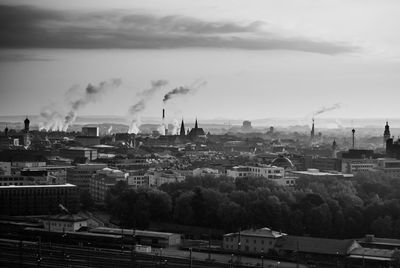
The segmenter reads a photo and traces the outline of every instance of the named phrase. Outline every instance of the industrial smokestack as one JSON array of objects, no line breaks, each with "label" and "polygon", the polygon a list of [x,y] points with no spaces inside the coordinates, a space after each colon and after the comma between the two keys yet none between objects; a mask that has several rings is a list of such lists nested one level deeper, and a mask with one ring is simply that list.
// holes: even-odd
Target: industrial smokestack
[{"label": "industrial smokestack", "polygon": [[162,112],[162,118],[164,121],[165,117],[165,109],[163,109]]},{"label": "industrial smokestack", "polygon": [[352,129],[352,148],[355,149],[355,129]]}]

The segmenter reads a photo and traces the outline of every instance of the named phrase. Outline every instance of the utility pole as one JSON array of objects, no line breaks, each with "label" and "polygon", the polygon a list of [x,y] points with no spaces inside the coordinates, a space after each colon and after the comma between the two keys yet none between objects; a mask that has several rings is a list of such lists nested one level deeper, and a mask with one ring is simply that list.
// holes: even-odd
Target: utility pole
[{"label": "utility pole", "polygon": [[41,256],[41,238],[42,237],[38,236],[38,244],[37,242],[38,247],[37,252],[38,250],[37,257],[37,267],[40,268],[41,266],[42,257]]},{"label": "utility pole", "polygon": [[211,261],[211,229],[209,229],[209,236],[208,251],[208,260]]},{"label": "utility pole", "polygon": [[241,264],[241,257],[240,253],[241,249],[241,229],[239,229],[238,236],[238,246],[237,250],[238,248],[238,252],[237,259],[239,264]]},{"label": "utility pole", "polygon": [[133,229],[133,238],[132,236],[133,240],[131,253],[132,267],[135,268],[136,268],[136,229]]},{"label": "utility pole", "polygon": [[192,248],[189,248],[190,253],[189,258],[190,258],[189,267],[192,268],[192,264],[193,266],[192,261]]}]

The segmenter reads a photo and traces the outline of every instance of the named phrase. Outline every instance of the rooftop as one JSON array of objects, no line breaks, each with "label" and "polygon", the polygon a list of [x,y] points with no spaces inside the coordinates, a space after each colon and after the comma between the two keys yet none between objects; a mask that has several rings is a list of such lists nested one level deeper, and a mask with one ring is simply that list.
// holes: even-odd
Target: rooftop
[{"label": "rooftop", "polygon": [[72,188],[77,186],[72,184],[67,183],[66,184],[50,185],[21,185],[15,186],[17,185],[0,186],[0,189],[13,189],[30,188],[59,188],[61,187],[66,188],[70,187]]},{"label": "rooftop", "polygon": [[[266,227],[263,228],[257,229],[250,229],[241,231],[240,234],[242,236],[265,237],[266,238],[277,238],[282,237],[288,235],[282,232],[274,231]],[[239,234],[239,232],[235,232],[237,233],[230,233],[223,236],[238,236]]]}]

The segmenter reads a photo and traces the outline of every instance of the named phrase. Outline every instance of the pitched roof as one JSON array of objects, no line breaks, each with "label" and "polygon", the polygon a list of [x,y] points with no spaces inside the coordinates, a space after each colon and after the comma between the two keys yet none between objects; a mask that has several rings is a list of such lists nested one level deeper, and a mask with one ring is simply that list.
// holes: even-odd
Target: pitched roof
[{"label": "pitched roof", "polygon": [[383,249],[371,248],[367,248],[359,247],[361,248],[356,248],[351,251],[350,254],[350,258],[361,258],[366,259],[385,260],[391,260],[394,252],[394,250]]},{"label": "pitched roof", "polygon": [[277,241],[276,248],[279,250],[288,250],[309,253],[323,254],[332,255],[346,255],[355,243],[359,247],[356,241],[351,239],[347,240],[343,240],[322,238],[309,237],[295,236],[285,236]]},{"label": "pitched roof", "polygon": [[[255,229],[250,229],[241,231],[240,234],[242,236],[263,237],[266,238],[277,238],[287,235],[284,233],[280,232],[271,230],[271,229],[264,227],[265,228]],[[230,233],[223,236],[237,236],[239,235],[238,231],[237,233]]]}]

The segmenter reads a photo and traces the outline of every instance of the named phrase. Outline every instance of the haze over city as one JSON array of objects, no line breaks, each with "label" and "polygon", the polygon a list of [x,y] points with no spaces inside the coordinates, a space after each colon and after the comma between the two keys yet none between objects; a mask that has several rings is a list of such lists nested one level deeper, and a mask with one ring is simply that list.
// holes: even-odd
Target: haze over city
[{"label": "haze over city", "polygon": [[0,267],[93,267],[146,268],[163,267],[222,268],[400,268],[400,119],[398,106],[400,78],[400,0],[200,0],[81,0],[2,0],[0,6]]},{"label": "haze over city", "polygon": [[313,111],[340,103],[342,108],[320,116],[335,118],[396,118],[400,63],[400,38],[397,33],[399,2],[386,0],[384,4],[373,1],[255,1],[250,4],[246,1],[202,1],[198,2],[172,1],[162,5],[157,1],[71,1],[67,3],[50,1],[2,1],[1,10],[2,14],[0,52],[0,114],[5,115],[38,115],[49,106],[65,107],[65,93],[73,87],[82,91],[89,83],[96,84],[112,79],[121,79],[121,86],[82,108],[79,115],[119,115],[129,117],[128,109],[138,101],[137,93],[149,88],[151,81],[165,80],[169,83],[149,101],[142,115],[159,117],[163,94],[174,88],[191,85],[200,79],[207,83],[196,92],[176,99],[167,105],[168,114],[178,118],[203,118],[254,119],[274,117],[308,117]]}]

